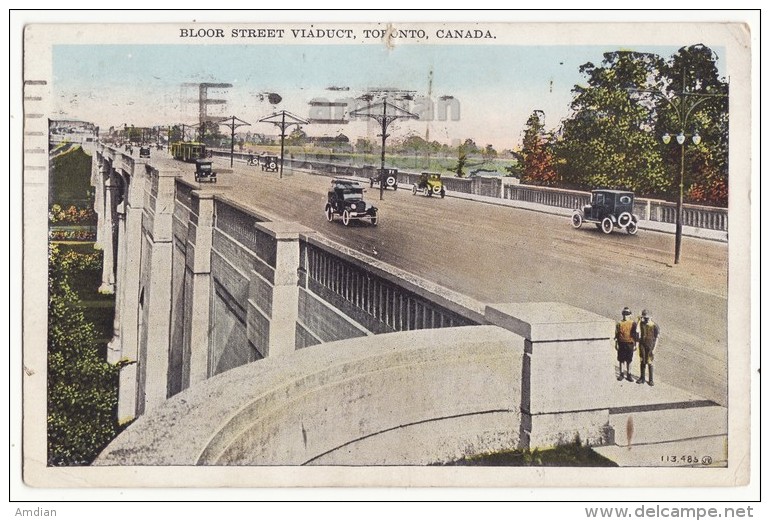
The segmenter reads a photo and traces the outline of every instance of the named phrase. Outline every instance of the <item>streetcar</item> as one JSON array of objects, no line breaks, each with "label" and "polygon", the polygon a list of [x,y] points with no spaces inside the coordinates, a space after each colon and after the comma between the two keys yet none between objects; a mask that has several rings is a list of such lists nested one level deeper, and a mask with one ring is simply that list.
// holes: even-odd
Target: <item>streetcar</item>
[{"label": "streetcar", "polygon": [[195,142],[173,142],[170,148],[172,157],[175,159],[187,162],[195,162],[196,160],[208,157],[205,143]]}]

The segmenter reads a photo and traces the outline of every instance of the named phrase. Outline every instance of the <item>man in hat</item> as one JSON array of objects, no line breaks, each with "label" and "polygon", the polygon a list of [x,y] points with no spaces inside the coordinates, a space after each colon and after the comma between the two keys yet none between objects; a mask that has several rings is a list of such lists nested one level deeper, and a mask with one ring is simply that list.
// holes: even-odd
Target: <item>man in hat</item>
[{"label": "man in hat", "polygon": [[654,351],[657,344],[660,332],[659,326],[652,321],[650,312],[646,309],[642,311],[638,326],[639,344],[640,368],[641,375],[637,382],[639,384],[645,383],[645,372],[646,366],[649,366],[649,378],[647,382],[650,386],[654,385],[653,378],[653,365]]},{"label": "man in hat", "polygon": [[636,322],[630,319],[632,312],[628,307],[624,307],[622,311],[622,320],[616,323],[615,334],[615,348],[617,352],[617,360],[619,364],[619,370],[618,381],[624,380],[623,369],[624,363],[626,370],[625,380],[632,381],[630,369],[637,337]]}]

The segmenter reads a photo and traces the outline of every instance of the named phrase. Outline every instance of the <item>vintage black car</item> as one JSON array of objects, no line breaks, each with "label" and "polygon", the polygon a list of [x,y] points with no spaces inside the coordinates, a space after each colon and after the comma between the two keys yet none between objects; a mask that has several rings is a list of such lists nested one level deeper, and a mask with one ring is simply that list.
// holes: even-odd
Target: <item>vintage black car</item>
[{"label": "vintage black car", "polygon": [[370,187],[379,186],[381,182],[385,184],[382,185],[383,188],[390,188],[394,190],[398,190],[398,183],[397,178],[398,170],[393,168],[379,169],[374,170],[374,167],[364,167],[364,170],[368,175],[370,179]]},{"label": "vintage black car", "polygon": [[327,203],[325,207],[325,214],[328,221],[332,222],[337,215],[341,216],[344,225],[348,226],[352,220],[357,220],[368,219],[372,225],[376,226],[378,222],[378,211],[376,207],[364,201],[363,196],[364,189],[358,182],[339,179],[333,179],[331,188],[328,192],[327,199]]},{"label": "vintage black car", "polygon": [[611,233],[615,227],[623,228],[631,235],[637,234],[639,217],[633,213],[634,207],[634,193],[627,191],[601,189],[592,191],[591,204],[575,210],[572,215],[571,222],[573,227],[578,228],[585,222],[594,223],[596,227],[606,234]]},{"label": "vintage black car", "polygon": [[414,196],[419,192],[427,196],[437,195],[444,199],[446,191],[440,174],[436,173],[423,172],[421,175],[419,180],[413,185],[412,192]]},{"label": "vintage black car", "polygon": [[260,162],[262,171],[271,171],[273,172],[278,171],[279,166],[279,158],[276,156],[260,156]]},{"label": "vintage black car", "polygon": [[139,152],[139,157],[142,158],[150,158],[150,147],[148,146],[141,146]]},{"label": "vintage black car", "polygon": [[217,183],[217,173],[213,170],[211,161],[199,160],[196,161],[195,182],[201,182],[203,181]]}]

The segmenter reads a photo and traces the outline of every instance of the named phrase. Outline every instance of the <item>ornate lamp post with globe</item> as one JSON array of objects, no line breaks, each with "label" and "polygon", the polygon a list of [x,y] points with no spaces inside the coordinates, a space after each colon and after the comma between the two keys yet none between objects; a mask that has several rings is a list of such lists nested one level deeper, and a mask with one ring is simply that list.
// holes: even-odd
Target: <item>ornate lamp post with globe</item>
[{"label": "ornate lamp post with globe", "polygon": [[[697,146],[701,143],[701,137],[697,130],[692,134],[686,134],[686,130],[689,126],[690,118],[696,108],[700,107],[705,102],[714,98],[723,98],[728,96],[722,94],[700,93],[690,92],[685,89],[685,74],[683,69],[682,74],[682,91],[673,91],[673,98],[660,90],[638,89],[627,89],[629,93],[647,93],[664,100],[672,110],[678,124],[679,132],[676,136],[676,142],[681,146],[680,153],[679,189],[676,211],[675,264],[679,264],[681,256],[682,233],[683,223],[684,171],[685,157],[685,145],[688,136],[692,138],[692,143]],[[662,137],[663,144],[670,144],[672,136],[666,132]]]},{"label": "ornate lamp post with globe", "polygon": [[[683,222],[682,216],[683,212],[684,178],[684,163],[686,138],[687,136],[682,129],[676,136],[676,142],[681,146],[680,159],[679,190],[676,211],[675,265],[680,262]],[[691,137],[693,145],[699,145],[701,141],[701,137],[696,130]],[[671,142],[671,135],[667,133],[662,136],[663,143],[667,145]]]}]

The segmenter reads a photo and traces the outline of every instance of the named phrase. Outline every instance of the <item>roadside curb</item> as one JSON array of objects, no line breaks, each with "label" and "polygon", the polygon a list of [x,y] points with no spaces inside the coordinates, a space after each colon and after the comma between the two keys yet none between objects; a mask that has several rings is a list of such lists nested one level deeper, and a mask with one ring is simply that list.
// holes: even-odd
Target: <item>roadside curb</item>
[{"label": "roadside curb", "polygon": [[[565,208],[556,207],[523,201],[496,198],[450,191],[446,191],[446,196],[469,200],[502,206],[522,209],[566,217],[570,217],[574,210]],[[683,236],[728,243],[728,232],[683,226]],[[640,220],[638,225],[639,229],[670,234],[675,234],[675,225],[670,223],[665,223],[653,221]]]},{"label": "roadside curb", "polygon": [[[507,207],[527,210],[569,218],[575,210],[522,201],[470,194],[447,190],[446,197],[450,197]],[[728,243],[728,232],[693,227],[683,226],[683,236],[725,243]],[[675,224],[654,221],[640,220],[638,226],[640,230],[651,231],[675,235]],[[329,177],[328,174],[306,169],[292,168],[292,170],[312,175],[321,175]],[[357,181],[361,183],[366,179],[354,176],[338,175],[331,178],[344,178]],[[412,184],[398,183],[399,190],[411,189]]]}]

